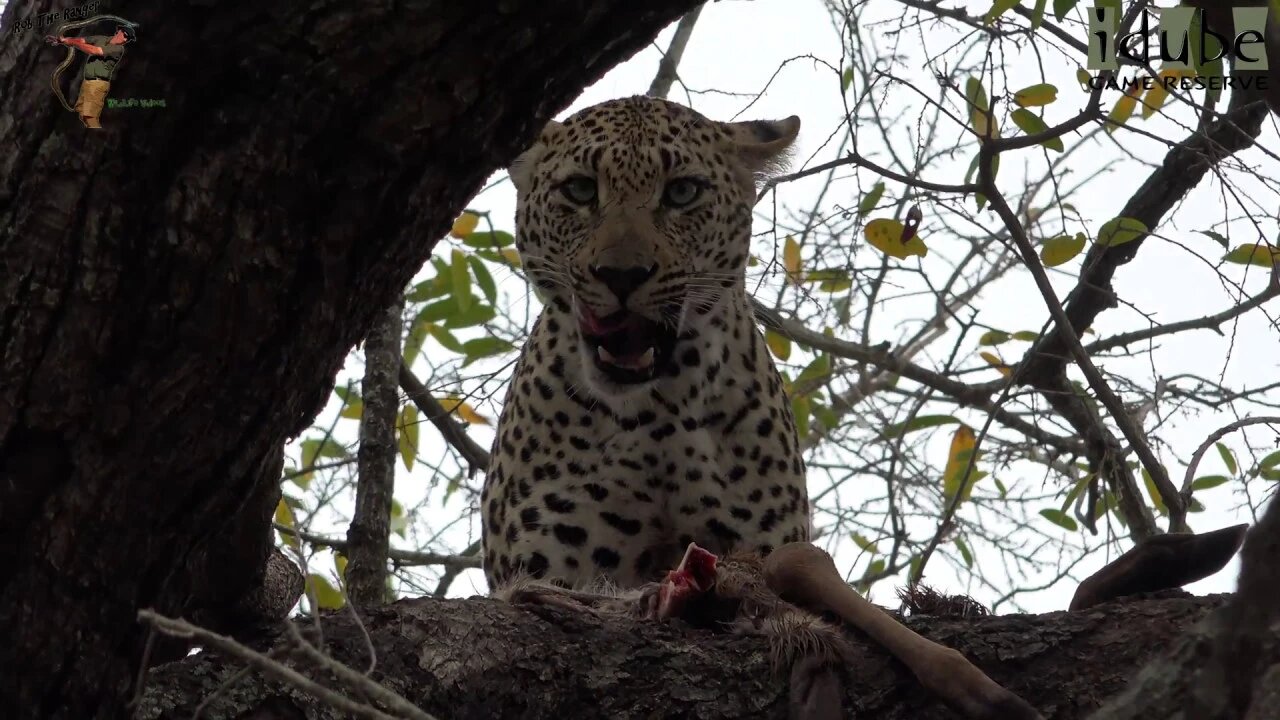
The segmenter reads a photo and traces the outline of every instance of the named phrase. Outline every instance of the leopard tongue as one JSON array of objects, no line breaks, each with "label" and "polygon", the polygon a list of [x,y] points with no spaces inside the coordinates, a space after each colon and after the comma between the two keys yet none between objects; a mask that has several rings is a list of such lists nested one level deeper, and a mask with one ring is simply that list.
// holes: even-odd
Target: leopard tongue
[{"label": "leopard tongue", "polygon": [[642,353],[630,354],[624,354],[620,357],[613,355],[602,345],[597,347],[597,356],[603,362],[620,367],[635,370],[644,370],[653,366],[655,354],[654,346],[650,346]]}]

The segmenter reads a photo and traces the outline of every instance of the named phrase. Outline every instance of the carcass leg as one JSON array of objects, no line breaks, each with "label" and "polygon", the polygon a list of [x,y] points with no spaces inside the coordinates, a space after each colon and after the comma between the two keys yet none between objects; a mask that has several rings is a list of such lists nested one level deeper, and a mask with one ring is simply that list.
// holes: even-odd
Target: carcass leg
[{"label": "carcass leg", "polygon": [[784,599],[812,609],[832,612],[846,622],[860,629],[911,669],[924,686],[967,717],[976,720],[1043,720],[1042,716],[1022,699],[993,681],[958,652],[923,638],[872,604],[843,582],[830,557],[826,552],[808,543],[792,543],[777,549],[765,559],[764,573],[767,584]]}]

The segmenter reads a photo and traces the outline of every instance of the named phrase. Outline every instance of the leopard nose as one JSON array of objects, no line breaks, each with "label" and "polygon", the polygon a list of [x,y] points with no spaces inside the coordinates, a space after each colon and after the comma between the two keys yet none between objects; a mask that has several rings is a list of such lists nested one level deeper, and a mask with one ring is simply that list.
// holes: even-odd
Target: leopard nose
[{"label": "leopard nose", "polygon": [[625,302],[626,298],[656,273],[657,264],[647,267],[636,266],[623,268],[603,266],[599,267],[594,265],[590,267],[591,273],[605,285],[608,289],[614,293],[620,303]]}]

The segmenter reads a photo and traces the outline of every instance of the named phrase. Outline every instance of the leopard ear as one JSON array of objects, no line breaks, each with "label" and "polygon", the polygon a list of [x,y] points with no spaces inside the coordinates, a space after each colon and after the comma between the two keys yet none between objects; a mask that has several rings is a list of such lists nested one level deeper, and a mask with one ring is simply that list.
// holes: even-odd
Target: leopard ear
[{"label": "leopard ear", "polygon": [[794,115],[784,119],[769,121],[751,121],[728,123],[723,124],[730,134],[731,143],[749,170],[757,174],[770,174],[781,171],[787,165],[790,151],[800,129],[800,118]]},{"label": "leopard ear", "polygon": [[533,145],[514,159],[508,168],[508,172],[518,193],[527,192],[530,187],[534,169],[547,150],[547,146],[550,141],[564,131],[564,124],[552,120],[546,125]]}]

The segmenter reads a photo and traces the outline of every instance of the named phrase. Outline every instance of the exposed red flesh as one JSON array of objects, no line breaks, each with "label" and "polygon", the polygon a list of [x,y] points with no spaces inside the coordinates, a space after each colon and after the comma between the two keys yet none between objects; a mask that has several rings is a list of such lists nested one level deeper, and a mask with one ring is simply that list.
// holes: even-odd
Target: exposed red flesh
[{"label": "exposed red flesh", "polygon": [[691,542],[677,569],[668,572],[661,584],[659,592],[657,614],[659,619],[665,619],[680,614],[689,600],[698,595],[709,591],[715,586],[716,574],[717,556]]}]

